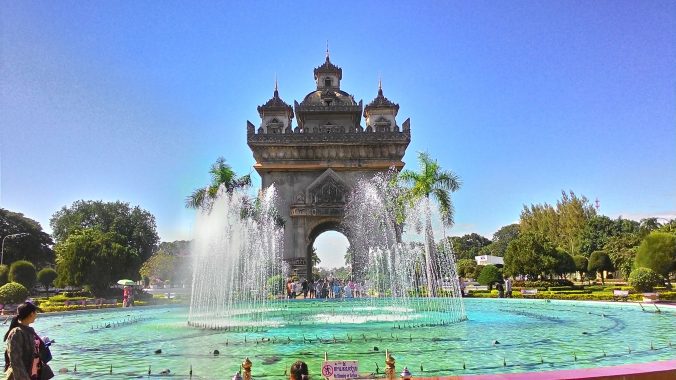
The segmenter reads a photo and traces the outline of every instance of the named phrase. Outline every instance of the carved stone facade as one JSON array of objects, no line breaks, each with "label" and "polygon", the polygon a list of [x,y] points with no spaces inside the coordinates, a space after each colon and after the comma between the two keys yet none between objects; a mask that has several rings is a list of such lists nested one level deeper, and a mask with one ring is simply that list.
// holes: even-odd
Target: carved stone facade
[{"label": "carved stone facade", "polygon": [[[356,102],[353,96],[339,88],[343,70],[331,63],[327,52],[325,63],[314,70],[316,89],[308,94],[300,103],[295,100],[293,109],[280,98],[276,84],[273,98],[258,108],[261,124],[257,129],[252,122],[247,122],[247,141],[256,161],[254,168],[261,175],[263,188],[275,184],[278,191],[278,209],[286,222],[284,240],[284,259],[300,277],[310,277],[312,266],[310,256],[315,239],[321,233],[331,230],[343,232],[350,241],[351,237],[343,228],[344,208],[352,188],[359,179],[372,176],[393,167],[399,170],[404,166],[402,160],[411,137],[409,118],[400,126],[395,122],[399,106],[384,98],[380,84],[377,97],[364,108],[362,101]],[[295,115],[298,125],[292,129],[291,122]],[[361,127],[362,113],[367,127]]]}]

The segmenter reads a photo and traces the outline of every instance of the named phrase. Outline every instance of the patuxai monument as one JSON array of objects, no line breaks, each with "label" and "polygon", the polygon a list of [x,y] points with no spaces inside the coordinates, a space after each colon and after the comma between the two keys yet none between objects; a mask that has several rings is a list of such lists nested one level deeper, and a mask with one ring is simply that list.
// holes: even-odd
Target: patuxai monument
[{"label": "patuxai monument", "polygon": [[325,62],[314,70],[315,88],[300,101],[294,101],[293,107],[281,99],[276,85],[272,98],[257,108],[261,120],[259,126],[247,121],[247,140],[256,162],[254,167],[261,177],[263,189],[274,184],[278,191],[278,206],[280,214],[286,221],[284,233],[284,259],[299,276],[306,277],[312,273],[311,252],[314,241],[321,233],[329,230],[340,231],[351,241],[350,233],[341,226],[345,211],[346,199],[357,180],[394,168],[400,170],[404,165],[402,160],[411,137],[409,118],[400,125],[396,121],[399,105],[384,97],[381,84],[376,97],[365,106],[352,95],[341,89],[342,69],[331,62],[327,51]]}]

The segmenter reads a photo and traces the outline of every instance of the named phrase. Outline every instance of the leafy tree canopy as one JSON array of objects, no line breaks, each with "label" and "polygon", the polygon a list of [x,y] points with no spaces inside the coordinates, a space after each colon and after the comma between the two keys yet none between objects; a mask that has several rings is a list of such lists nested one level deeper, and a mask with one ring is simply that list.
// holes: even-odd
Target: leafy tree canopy
[{"label": "leafy tree canopy", "polygon": [[190,256],[190,251],[191,241],[177,240],[178,241],[166,242],[161,242],[158,247],[158,251],[161,251],[171,256]]},{"label": "leafy tree canopy", "polygon": [[520,219],[520,229],[522,233],[531,233],[540,236],[573,255],[579,254],[582,233],[587,223],[597,213],[586,197],[579,197],[571,191],[567,193],[562,190],[562,198],[558,200],[555,207],[546,203],[528,206],[524,206]]},{"label": "leafy tree canopy", "polygon": [[[474,257],[481,254],[483,248],[491,244],[490,240],[476,233],[470,233],[472,234],[467,234],[460,237],[455,236],[447,238],[452,245],[457,260],[458,259],[474,259]],[[439,251],[443,251],[443,243],[438,248]]]},{"label": "leafy tree canopy", "polygon": [[554,271],[558,262],[557,253],[553,246],[547,241],[533,233],[522,233],[519,237],[513,240],[508,246],[504,259],[505,264],[504,268],[505,272],[511,275],[527,275],[532,278],[536,278],[543,273],[549,273]]},{"label": "leafy tree canopy", "polygon": [[587,258],[592,252],[603,249],[606,243],[613,237],[620,235],[637,233],[639,229],[639,223],[634,221],[620,218],[614,220],[602,215],[596,215],[589,219],[582,232],[580,239],[581,248],[579,252]]},{"label": "leafy tree canopy", "polygon": [[473,259],[459,259],[456,264],[457,268],[457,272],[459,277],[468,278],[474,278],[477,267],[476,261]]},{"label": "leafy tree canopy", "polygon": [[579,255],[573,257],[574,262],[575,266],[575,270],[580,273],[581,276],[588,271],[588,260],[586,257]]},{"label": "leafy tree canopy", "polygon": [[9,264],[18,260],[27,260],[39,267],[54,263],[54,253],[51,247],[54,243],[49,235],[43,231],[41,225],[36,221],[27,217],[20,213],[10,211],[0,207],[0,240],[7,236],[22,233],[26,233],[29,235],[16,237],[8,237],[5,241],[3,264]]},{"label": "leafy tree canopy", "polygon": [[157,251],[154,255],[144,262],[139,271],[140,275],[151,279],[167,281],[166,280],[172,281],[178,269],[180,259],[178,256],[170,255],[162,251]]},{"label": "leafy tree canopy", "polygon": [[56,244],[55,249],[57,256],[57,285],[62,286],[70,285],[77,286],[84,286],[96,294],[106,290],[116,281],[123,278],[138,279],[138,269],[142,263],[139,257],[132,248],[124,246],[127,242],[123,235],[113,232],[104,232],[97,228],[86,228],[77,230],[69,234],[67,239],[60,241]]},{"label": "leafy tree canopy", "polygon": [[614,268],[620,272],[625,279],[627,278],[632,270],[635,259],[637,249],[641,240],[639,233],[622,233],[618,235],[610,237],[604,246],[602,250],[607,253],[610,258]]},{"label": "leafy tree canopy", "polygon": [[554,266],[552,272],[557,275],[562,276],[576,271],[576,265],[573,257],[561,248],[556,248],[554,252],[556,261]]},{"label": "leafy tree canopy", "polygon": [[50,285],[51,287],[58,276],[56,271],[51,268],[42,268],[37,274],[37,279],[39,283],[45,287],[45,290],[49,290]]},{"label": "leafy tree canopy", "polygon": [[494,265],[487,265],[482,268],[477,280],[480,284],[489,286],[489,289],[492,288],[492,285],[497,282],[502,281],[502,274],[499,268]]},{"label": "leafy tree canopy", "polygon": [[[53,215],[50,222],[55,239],[60,243],[64,242],[73,234],[91,229],[95,229],[101,232],[100,236],[106,236],[109,241],[121,246],[125,257],[120,259],[129,266],[125,272],[133,279],[138,278],[138,271],[142,263],[150,257],[154,251],[159,240],[156,230],[155,219],[153,215],[137,206],[132,208],[128,203],[120,202],[87,201],[81,200],[75,202],[69,207],[64,207]],[[94,237],[89,232],[86,237]]]},{"label": "leafy tree canopy", "polygon": [[673,271],[676,258],[676,236],[672,234],[661,232],[653,232],[646,236],[643,240],[638,248],[635,261],[636,267],[643,267],[651,269],[655,272],[667,277],[669,272]]},{"label": "leafy tree canopy", "polygon": [[588,272],[593,273],[598,273],[601,275],[602,283],[604,282],[604,278],[603,271],[610,271],[614,270],[612,263],[608,254],[603,251],[594,251],[590,256],[588,260]]},{"label": "leafy tree canopy", "polygon": [[488,245],[481,250],[480,254],[490,255],[503,257],[507,249],[508,244],[519,236],[520,232],[519,224],[509,224],[511,225],[504,226],[494,233],[492,239],[492,243]]},{"label": "leafy tree canopy", "polygon": [[37,279],[36,268],[31,262],[23,260],[19,260],[14,262],[10,267],[9,272],[9,282],[14,282],[18,283],[22,285],[28,289],[32,289],[35,284]]}]

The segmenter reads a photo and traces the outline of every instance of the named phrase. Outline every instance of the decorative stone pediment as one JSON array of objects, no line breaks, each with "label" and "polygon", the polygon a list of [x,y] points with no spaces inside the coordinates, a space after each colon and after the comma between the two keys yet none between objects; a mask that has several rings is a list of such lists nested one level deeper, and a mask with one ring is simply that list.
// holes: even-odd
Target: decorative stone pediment
[{"label": "decorative stone pediment", "polygon": [[346,204],[349,188],[341,178],[331,169],[328,169],[308,186],[306,201],[312,205],[325,205]]}]

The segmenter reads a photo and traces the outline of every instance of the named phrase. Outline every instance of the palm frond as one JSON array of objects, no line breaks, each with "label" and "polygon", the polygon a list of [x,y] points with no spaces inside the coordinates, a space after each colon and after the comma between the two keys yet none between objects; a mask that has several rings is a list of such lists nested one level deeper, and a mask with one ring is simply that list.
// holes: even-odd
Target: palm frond
[{"label": "palm frond", "polygon": [[190,208],[197,209],[203,205],[206,197],[207,191],[204,187],[193,191],[192,195],[187,196],[185,200],[185,207]]},{"label": "palm frond", "polygon": [[460,189],[462,184],[460,178],[456,174],[451,171],[443,171],[437,174],[436,182],[440,188],[454,192]]},{"label": "palm frond", "polygon": [[437,188],[432,191],[432,195],[439,205],[440,215],[441,213],[442,221],[448,226],[452,226],[454,223],[454,206],[451,199],[449,192],[445,190]]},{"label": "palm frond", "polygon": [[230,165],[226,163],[226,160],[222,157],[218,157],[215,163],[211,165],[210,172],[212,179],[212,184],[217,186],[221,184],[225,184],[226,188],[231,188],[234,179],[236,174]]}]

